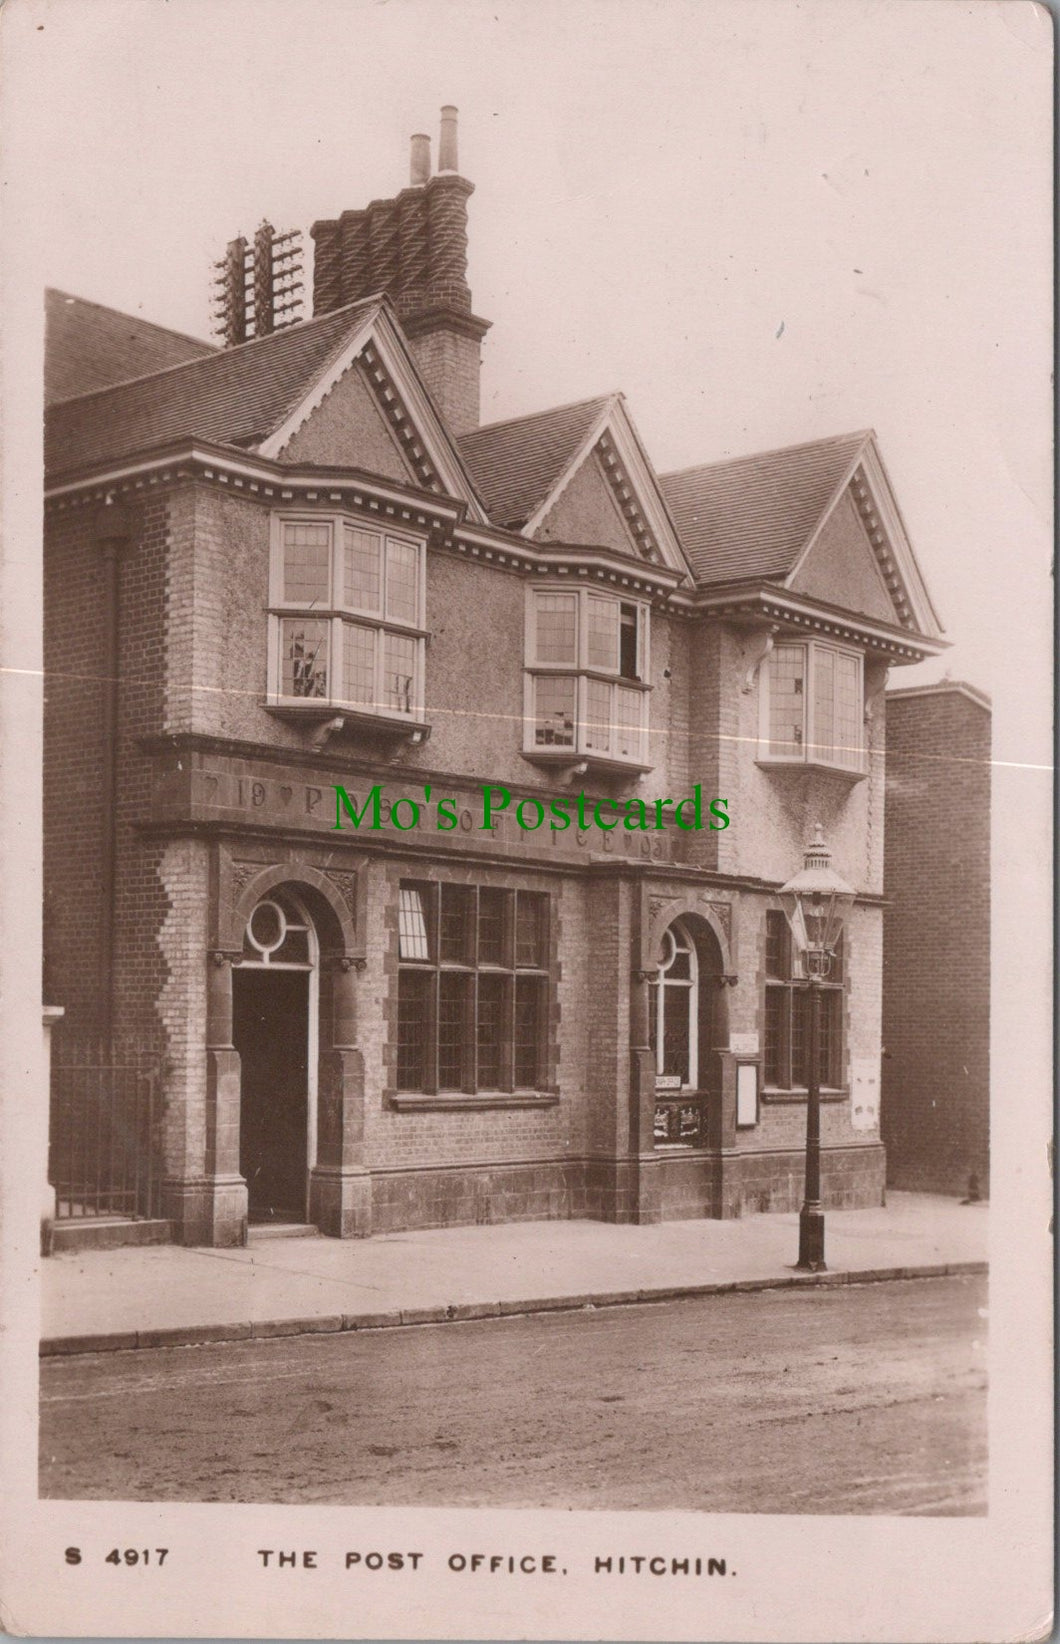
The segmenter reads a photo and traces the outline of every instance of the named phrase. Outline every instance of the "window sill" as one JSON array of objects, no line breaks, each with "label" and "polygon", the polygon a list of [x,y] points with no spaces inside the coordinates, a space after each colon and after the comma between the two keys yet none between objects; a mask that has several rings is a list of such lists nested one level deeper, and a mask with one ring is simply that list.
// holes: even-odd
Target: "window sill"
[{"label": "window sill", "polygon": [[[764,1088],[759,1095],[763,1104],[800,1104],[805,1105],[808,1100],[808,1090],[803,1087],[789,1090],[774,1088]],[[820,1099],[822,1103],[838,1103],[846,1100],[849,1094],[848,1089],[827,1087],[820,1090]]]},{"label": "window sill", "polygon": [[757,758],[755,762],[759,768],[770,773],[811,772],[853,785],[866,779],[868,774],[866,770],[853,770],[821,762],[808,760],[788,760]]},{"label": "window sill", "polygon": [[328,734],[368,731],[374,735],[420,743],[430,740],[431,726],[426,721],[408,716],[366,712],[338,703],[315,699],[302,702],[266,702],[265,711],[274,717],[288,722],[328,728]]},{"label": "window sill", "polygon": [[403,1112],[432,1111],[459,1111],[493,1109],[538,1109],[559,1105],[559,1093],[517,1092],[481,1092],[475,1093],[443,1092],[439,1093],[395,1093],[388,1098],[388,1105],[394,1110]]},{"label": "window sill", "polygon": [[579,753],[573,747],[552,747],[523,748],[522,757],[531,763],[551,767],[557,766],[584,770],[585,774],[598,773],[612,776],[619,775],[640,776],[651,771],[653,766],[642,762],[590,752]]}]

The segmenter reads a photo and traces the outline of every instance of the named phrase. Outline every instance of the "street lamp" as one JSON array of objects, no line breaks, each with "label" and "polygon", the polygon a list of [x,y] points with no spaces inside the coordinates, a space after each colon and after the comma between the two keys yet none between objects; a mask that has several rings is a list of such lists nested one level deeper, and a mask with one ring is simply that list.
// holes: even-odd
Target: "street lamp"
[{"label": "street lamp", "polygon": [[809,1017],[807,1129],[804,1203],[800,1211],[798,1269],[816,1272],[825,1270],[824,1247],[824,1216],[821,1201],[820,1092],[819,1064],[821,983],[827,979],[842,930],[844,916],[857,894],[830,866],[831,852],[824,843],[822,826],[816,825],[813,843],[805,850],[804,865],[778,892],[791,932],[793,944],[799,957],[808,989]]}]

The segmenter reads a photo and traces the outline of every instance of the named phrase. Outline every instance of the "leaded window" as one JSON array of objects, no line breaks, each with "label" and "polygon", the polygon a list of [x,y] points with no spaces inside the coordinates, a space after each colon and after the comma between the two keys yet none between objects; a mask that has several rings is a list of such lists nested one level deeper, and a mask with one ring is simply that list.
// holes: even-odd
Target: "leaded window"
[{"label": "leaded window", "polygon": [[862,687],[862,661],[861,654],[816,640],[796,643],[780,642],[771,649],[762,670],[763,706],[760,757],[767,762],[820,764],[860,774],[864,763]]},{"label": "leaded window", "polygon": [[[783,912],[769,911],[766,916],[766,964],[764,1040],[764,1086],[782,1090],[807,1088],[809,1071],[809,1026],[810,992],[791,939],[790,927]],[[820,984],[820,1021],[818,1070],[819,1084],[835,1089],[842,1085],[842,1031],[844,992],[844,958],[842,939],[833,958],[828,978]]]},{"label": "leaded window", "polygon": [[399,1092],[446,1093],[538,1091],[546,1080],[547,1013],[549,998],[549,897],[543,893],[494,887],[403,880],[398,899],[398,1022],[396,1081]]},{"label": "leaded window", "polygon": [[425,543],[337,515],[274,518],[269,681],[269,702],[287,706],[320,704],[398,719],[423,719]]},{"label": "leaded window", "polygon": [[646,604],[587,589],[562,590],[531,589],[527,636],[527,715],[525,751],[543,756],[568,750],[611,763],[647,765],[649,684],[649,612]]}]

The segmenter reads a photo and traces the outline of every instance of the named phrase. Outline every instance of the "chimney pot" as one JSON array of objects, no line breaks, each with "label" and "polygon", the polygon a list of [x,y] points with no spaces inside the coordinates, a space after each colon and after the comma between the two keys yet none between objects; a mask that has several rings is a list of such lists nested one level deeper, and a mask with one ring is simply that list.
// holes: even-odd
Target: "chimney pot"
[{"label": "chimney pot", "polygon": [[452,105],[444,105],[441,111],[441,126],[438,161],[439,172],[458,172],[457,121],[458,109]]},{"label": "chimney pot", "polygon": [[410,181],[413,186],[422,186],[428,182],[431,170],[430,153],[430,137],[419,132],[411,137],[411,152]]}]

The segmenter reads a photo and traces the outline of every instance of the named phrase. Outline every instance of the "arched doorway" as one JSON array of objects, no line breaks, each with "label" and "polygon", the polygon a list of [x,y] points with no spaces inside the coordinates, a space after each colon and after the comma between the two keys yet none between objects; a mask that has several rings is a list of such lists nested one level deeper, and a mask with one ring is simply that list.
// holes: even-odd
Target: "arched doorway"
[{"label": "arched doorway", "polygon": [[723,970],[721,954],[714,933],[703,920],[690,915],[677,918],[661,932],[655,959],[657,967],[649,987],[649,1041],[655,1064],[655,1092],[654,1145],[692,1147],[708,1145],[709,1104],[719,1087],[718,1047],[727,1034],[720,1019],[723,1013],[717,984]]},{"label": "arched doorway", "polygon": [[309,1172],[316,1159],[319,946],[313,922],[301,900],[287,887],[273,889],[253,907],[243,933],[242,957],[233,970],[233,1043],[241,1059],[239,1172],[247,1182],[249,1223],[305,1222],[308,1217]]}]

